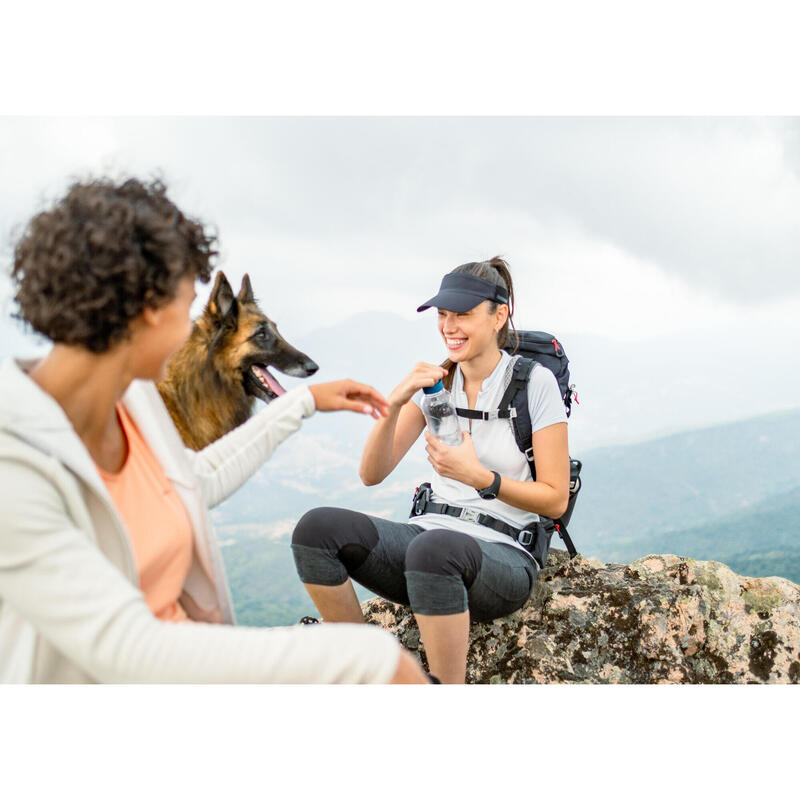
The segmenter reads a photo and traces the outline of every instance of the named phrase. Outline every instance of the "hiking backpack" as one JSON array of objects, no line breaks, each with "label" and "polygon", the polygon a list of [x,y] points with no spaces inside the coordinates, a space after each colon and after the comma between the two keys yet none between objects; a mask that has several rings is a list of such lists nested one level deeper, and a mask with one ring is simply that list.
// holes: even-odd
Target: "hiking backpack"
[{"label": "hiking backpack", "polygon": [[[517,446],[527,459],[531,470],[532,480],[537,480],[533,450],[531,445],[532,427],[528,405],[527,384],[536,362],[550,370],[556,377],[568,419],[571,413],[573,399],[578,403],[574,385],[569,383],[569,361],[559,341],[551,334],[539,331],[517,331],[518,343],[516,347],[510,344],[503,348],[512,355],[513,365],[511,379],[496,411],[490,412],[456,408],[456,412],[459,416],[470,419],[483,419],[510,418]],[[540,515],[540,519],[550,534],[557,532],[567,548],[570,558],[578,554],[567,529],[581,485],[580,474],[582,463],[570,457],[570,482],[568,506],[563,515],[554,521]]]}]

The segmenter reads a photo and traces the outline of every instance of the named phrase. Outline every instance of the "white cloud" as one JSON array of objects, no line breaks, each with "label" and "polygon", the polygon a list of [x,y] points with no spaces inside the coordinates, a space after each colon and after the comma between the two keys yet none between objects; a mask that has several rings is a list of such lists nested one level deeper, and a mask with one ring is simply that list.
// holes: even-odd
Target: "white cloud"
[{"label": "white cloud", "polygon": [[[797,121],[750,118],[612,118],[361,118],[207,118],[2,120],[0,132],[5,157],[1,169],[7,193],[0,200],[0,221],[24,221],[41,192],[54,193],[70,175],[90,170],[126,169],[146,175],[162,167],[176,199],[189,211],[219,225],[231,269],[266,269],[280,288],[280,277],[301,268],[304,277],[328,291],[337,284],[370,292],[376,277],[411,295],[405,283],[495,249],[506,249],[503,220],[527,219],[553,231],[564,226],[596,242],[608,242],[640,259],[741,304],[800,291],[800,277],[794,267],[800,257],[800,179],[798,175]],[[340,295],[332,295],[331,303],[347,301]]]},{"label": "white cloud", "polygon": [[[701,118],[441,119],[77,119],[0,121],[0,174],[5,190],[0,199],[0,227],[5,231],[34,211],[42,194],[53,196],[71,174],[112,166],[144,173],[163,166],[174,197],[192,213],[219,224],[226,271],[235,283],[248,271],[264,308],[288,339],[321,363],[320,378],[379,376],[383,392],[416,360],[440,357],[433,316],[416,315],[415,306],[435,292],[442,274],[459,263],[500,253],[508,257],[517,286],[517,325],[553,331],[566,343],[584,336],[637,344],[666,341],[750,341],[754,337],[784,357],[773,373],[788,373],[800,309],[800,127],[797,120]],[[356,474],[358,451],[334,439],[308,442],[296,435],[291,452],[281,459],[281,478],[299,488],[325,474]],[[724,397],[725,416],[773,409],[777,390],[765,388]],[[624,410],[610,373],[582,386],[586,404],[598,398]],[[720,344],[707,371],[725,383],[738,363],[737,346]],[[6,319],[0,321],[0,354],[37,349]],[[388,313],[415,323],[409,340],[391,341]],[[627,420],[605,416],[604,434],[624,437]],[[781,381],[784,402],[798,402],[790,377]],[[0,308],[8,309],[9,282],[0,277]],[[673,420],[690,418],[689,394]],[[373,358],[387,362],[383,371],[374,370]],[[368,320],[353,316],[366,311],[378,312]],[[198,313],[207,292],[201,286]],[[573,358],[577,374],[585,366]]]}]

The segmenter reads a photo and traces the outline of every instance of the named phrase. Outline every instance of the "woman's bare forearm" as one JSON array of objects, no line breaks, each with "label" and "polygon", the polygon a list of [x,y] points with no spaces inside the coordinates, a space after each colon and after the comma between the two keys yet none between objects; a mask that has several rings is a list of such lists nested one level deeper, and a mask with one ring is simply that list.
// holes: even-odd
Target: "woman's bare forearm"
[{"label": "woman's bare forearm", "polygon": [[383,481],[407,452],[424,428],[424,416],[412,401],[413,394],[422,388],[432,386],[446,374],[446,370],[439,366],[419,362],[412,370],[389,395],[387,405],[387,416],[378,420],[373,427],[365,444],[359,470],[359,475],[365,485],[374,485]]},{"label": "woman's bare forearm", "polygon": [[[520,481],[501,476],[501,481],[498,498],[508,505],[555,519],[561,516],[566,509],[568,498],[568,490],[560,489],[542,481]],[[477,490],[483,489],[491,486],[495,473],[479,464],[476,469],[461,480]]]},{"label": "woman's bare forearm", "polygon": [[558,519],[566,509],[569,497],[568,490],[561,490],[542,482],[519,481],[502,477],[498,498],[509,505],[553,519]]},{"label": "woman's bare forearm", "polygon": [[381,483],[391,472],[395,466],[394,461],[393,443],[400,409],[390,406],[386,417],[381,418],[375,422],[369,434],[364,447],[359,469],[359,475],[363,483],[368,486]]}]

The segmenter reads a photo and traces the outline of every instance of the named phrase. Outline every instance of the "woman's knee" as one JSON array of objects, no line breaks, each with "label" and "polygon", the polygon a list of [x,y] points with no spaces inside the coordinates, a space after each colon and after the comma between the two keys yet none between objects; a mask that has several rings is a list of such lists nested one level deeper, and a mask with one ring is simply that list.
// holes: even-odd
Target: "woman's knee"
[{"label": "woman's knee", "polygon": [[326,507],[309,510],[298,522],[292,536],[292,548],[296,552],[310,548],[334,554],[349,570],[354,569],[361,565],[378,542],[378,534],[369,518],[364,514],[346,509]]},{"label": "woman's knee", "polygon": [[291,544],[309,547],[322,547],[326,549],[331,549],[324,544],[325,540],[330,538],[334,531],[331,525],[331,511],[336,509],[322,507],[309,510],[303,515],[297,523],[292,534]]},{"label": "woman's knee", "polygon": [[469,606],[471,619],[476,622],[484,622],[511,614],[523,606],[529,598],[536,580],[538,569],[534,561],[525,554],[509,545],[499,545],[488,544],[489,551],[484,554],[483,569],[469,591]]},{"label": "woman's knee", "polygon": [[353,526],[350,517],[353,513],[343,509],[322,507],[308,511],[298,522],[292,534],[291,548],[298,574],[304,583],[329,586],[337,586],[345,582],[348,576],[348,561],[342,557],[343,553],[354,547],[358,550],[357,557],[362,558],[366,548],[359,545],[348,544],[352,539]]},{"label": "woman's knee", "polygon": [[406,553],[405,568],[407,572],[417,572],[461,578],[466,588],[470,587],[476,578],[481,567],[482,555],[480,548],[471,536],[451,531],[434,529],[422,532],[411,542]]}]

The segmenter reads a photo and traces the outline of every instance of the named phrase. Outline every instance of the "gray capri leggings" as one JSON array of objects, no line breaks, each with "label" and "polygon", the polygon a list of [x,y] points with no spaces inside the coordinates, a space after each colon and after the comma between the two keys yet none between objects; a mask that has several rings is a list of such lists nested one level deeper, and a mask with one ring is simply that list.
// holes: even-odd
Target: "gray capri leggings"
[{"label": "gray capri leggings", "polygon": [[529,596],[537,575],[537,563],[524,552],[509,544],[481,540],[466,534],[444,529],[425,530],[414,524],[393,522],[346,509],[324,507],[310,510],[299,521],[293,533],[292,550],[298,573],[303,583],[330,586],[342,585],[349,576],[368,589],[393,602],[410,606],[413,612],[428,615],[446,615],[460,613],[468,609],[472,621],[487,621],[509,614],[522,606]]}]

